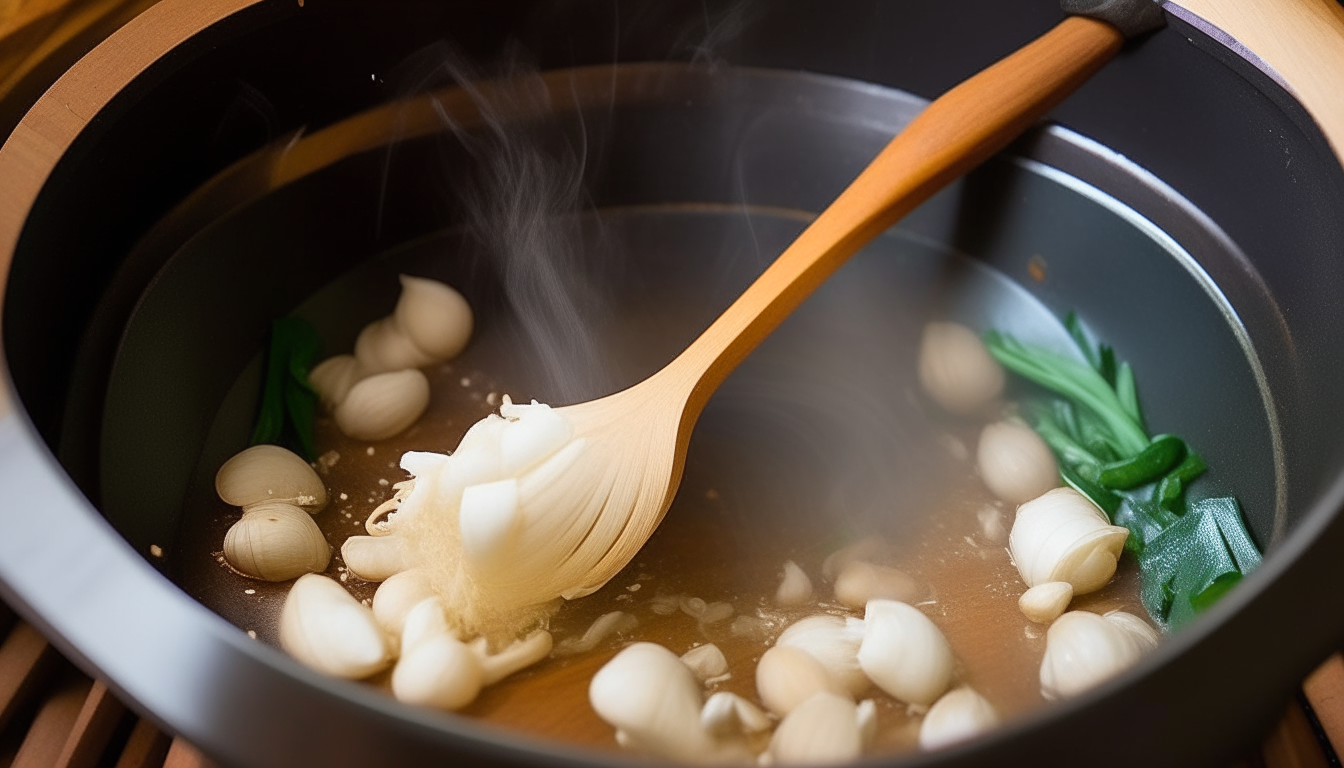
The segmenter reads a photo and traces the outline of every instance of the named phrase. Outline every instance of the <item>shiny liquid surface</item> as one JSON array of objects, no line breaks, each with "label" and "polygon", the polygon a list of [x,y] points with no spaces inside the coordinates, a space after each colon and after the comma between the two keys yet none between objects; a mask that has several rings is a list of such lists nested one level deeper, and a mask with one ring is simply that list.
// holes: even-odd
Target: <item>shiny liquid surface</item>
[{"label": "shiny liquid surface", "polygon": [[[668,518],[633,563],[595,595],[563,605],[548,623],[557,643],[580,636],[597,617],[615,609],[634,615],[638,627],[587,652],[546,661],[487,689],[462,714],[548,738],[615,749],[614,733],[587,705],[587,683],[601,665],[632,639],[659,642],[679,654],[708,641],[721,647],[732,675],[706,691],[729,690],[755,701],[754,664],[786,625],[813,612],[860,615],[836,603],[820,566],[830,552],[868,536],[881,536],[891,547],[885,561],[919,579],[926,593],[919,606],[944,632],[958,660],[956,681],[976,688],[1006,719],[1043,704],[1037,679],[1045,629],[1026,620],[1015,604],[1025,588],[1000,539],[981,524],[987,507],[1010,526],[1012,509],[992,499],[975,475],[973,450],[984,419],[949,418],[921,394],[914,371],[920,331],[928,319],[954,318],[977,328],[997,327],[1055,347],[1066,338],[1049,312],[1003,274],[895,231],[879,239],[836,275],[731,376],[703,414],[690,448],[685,478]],[[338,548],[405,476],[396,461],[407,450],[448,451],[503,395],[560,404],[627,386],[653,372],[689,342],[806,222],[799,214],[722,209],[630,209],[583,216],[575,229],[583,244],[581,330],[601,361],[572,361],[573,368],[538,370],[534,345],[548,341],[496,295],[465,289],[479,316],[476,336],[461,358],[427,370],[434,391],[428,412],[408,432],[374,445],[345,438],[326,416],[318,422],[317,442],[331,502],[315,519],[336,551],[328,571],[360,598],[371,598],[376,587],[344,573]],[[183,588],[260,641],[275,643],[277,614],[289,585],[253,581],[234,574],[220,560],[224,532],[239,516],[210,493],[210,479],[222,460],[244,446],[260,362],[243,375],[221,411],[201,460],[175,560]],[[473,285],[483,267],[463,241],[448,232],[381,256],[312,297],[298,310],[321,329],[330,355],[347,351],[359,326],[391,310],[398,271]],[[876,752],[913,749],[920,720],[874,687],[880,716]],[[1142,611],[1133,564],[1126,561],[1111,586],[1073,601],[1073,609]],[[786,559],[801,565],[816,587],[811,604],[780,609],[772,601]],[[732,604],[733,616],[704,625],[679,607],[688,598]]]}]

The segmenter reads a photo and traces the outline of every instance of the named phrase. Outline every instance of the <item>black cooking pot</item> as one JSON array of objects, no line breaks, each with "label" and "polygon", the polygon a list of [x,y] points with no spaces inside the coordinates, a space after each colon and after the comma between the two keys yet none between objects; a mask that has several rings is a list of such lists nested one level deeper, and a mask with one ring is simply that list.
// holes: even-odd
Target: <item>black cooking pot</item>
[{"label": "black cooking pot", "polygon": [[[414,266],[462,284],[484,318],[474,354],[556,401],[586,397],[640,379],[687,342],[846,181],[929,98],[1052,26],[1061,16],[1052,3],[536,3],[164,2],[101,46],[43,99],[0,154],[0,172],[13,192],[0,211],[13,241],[2,315],[6,361],[16,397],[0,424],[0,478],[8,533],[0,542],[4,593],[66,652],[165,724],[228,765],[412,764],[449,756],[475,764],[596,764],[614,759],[402,706],[375,691],[315,675],[203,608],[163,574],[189,581],[173,556],[198,525],[185,515],[220,459],[240,447],[256,393],[243,383],[273,318],[299,310],[339,346],[390,305],[395,270]],[[777,422],[735,408],[767,379],[816,388],[808,373],[830,365],[858,390],[901,379],[913,319],[941,311],[980,325],[1025,324],[1020,308],[1079,309],[1139,370],[1153,425],[1188,436],[1220,471],[1209,490],[1236,493],[1267,556],[1262,567],[1213,609],[1124,676],[1072,701],[1031,714],[970,745],[905,760],[953,765],[1023,756],[1049,763],[1224,763],[1260,738],[1300,679],[1344,637],[1344,617],[1317,597],[1341,580],[1344,409],[1338,403],[1344,323],[1332,307],[1344,284],[1344,173],[1307,115],[1271,78],[1181,17],[1134,45],[1003,158],[936,198],[846,267],[728,382],[691,447],[712,453],[743,425],[768,431]],[[603,376],[579,380],[491,350],[527,332],[509,287],[465,241],[454,171],[469,167],[443,117],[465,132],[482,123],[465,101],[416,122],[451,62],[500,59],[507,50],[536,62],[547,119],[540,146],[593,148],[581,169],[589,219],[572,224],[574,243],[619,242],[567,266],[612,297],[617,317],[655,317],[633,339],[599,338],[622,359]],[[328,283],[367,285],[363,301],[337,309],[307,297]],[[894,351],[886,362],[846,369],[885,339]],[[831,446],[869,435],[845,428],[826,435]],[[511,118],[533,127],[537,116],[524,109]],[[1095,747],[1120,732],[1124,748]]]}]

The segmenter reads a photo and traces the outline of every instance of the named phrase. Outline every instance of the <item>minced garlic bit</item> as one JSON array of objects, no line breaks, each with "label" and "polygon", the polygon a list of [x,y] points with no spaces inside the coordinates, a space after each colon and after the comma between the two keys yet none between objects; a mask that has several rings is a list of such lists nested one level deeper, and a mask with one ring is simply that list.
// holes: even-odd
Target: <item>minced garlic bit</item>
[{"label": "minced garlic bit", "polygon": [[163,556],[163,550],[159,545],[155,544],[151,544],[149,548],[149,552],[153,557],[160,558]]}]

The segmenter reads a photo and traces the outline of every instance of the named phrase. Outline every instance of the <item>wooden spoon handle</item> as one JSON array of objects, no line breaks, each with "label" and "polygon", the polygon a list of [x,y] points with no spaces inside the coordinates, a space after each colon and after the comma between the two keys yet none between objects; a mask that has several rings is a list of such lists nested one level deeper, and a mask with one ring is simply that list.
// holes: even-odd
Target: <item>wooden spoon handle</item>
[{"label": "wooden spoon handle", "polygon": [[1070,17],[1035,41],[960,84],[933,102],[882,150],[858,177],[692,345],[664,371],[687,386],[687,412],[694,418],[720,383],[745,357],[849,257],[937,191],[997,152],[1063,99],[1117,53],[1124,36],[1109,24],[1083,17]]}]

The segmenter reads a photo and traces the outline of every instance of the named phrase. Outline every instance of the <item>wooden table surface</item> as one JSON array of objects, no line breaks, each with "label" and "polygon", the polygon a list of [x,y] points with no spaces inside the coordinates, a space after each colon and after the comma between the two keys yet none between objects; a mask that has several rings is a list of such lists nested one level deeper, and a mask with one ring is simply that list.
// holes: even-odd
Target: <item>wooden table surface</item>
[{"label": "wooden table surface", "polygon": [[[25,768],[114,766],[128,768],[209,766],[210,762],[183,741],[172,738],[119,702],[100,681],[92,680],[56,653],[39,634],[0,604],[0,765]],[[1179,0],[1179,4],[1213,23],[1261,57],[1292,90],[1316,120],[1338,154],[1344,157],[1344,6],[1335,0]],[[35,80],[42,65],[77,56],[87,41],[102,38],[156,0],[0,0],[0,104],[13,104]],[[1301,701],[1287,702],[1283,717],[1257,753],[1246,756],[1238,765],[1277,768],[1314,768],[1340,764],[1330,746],[1344,751],[1344,660],[1337,653],[1305,681]],[[7,132],[18,118],[0,109],[0,136]]]}]

